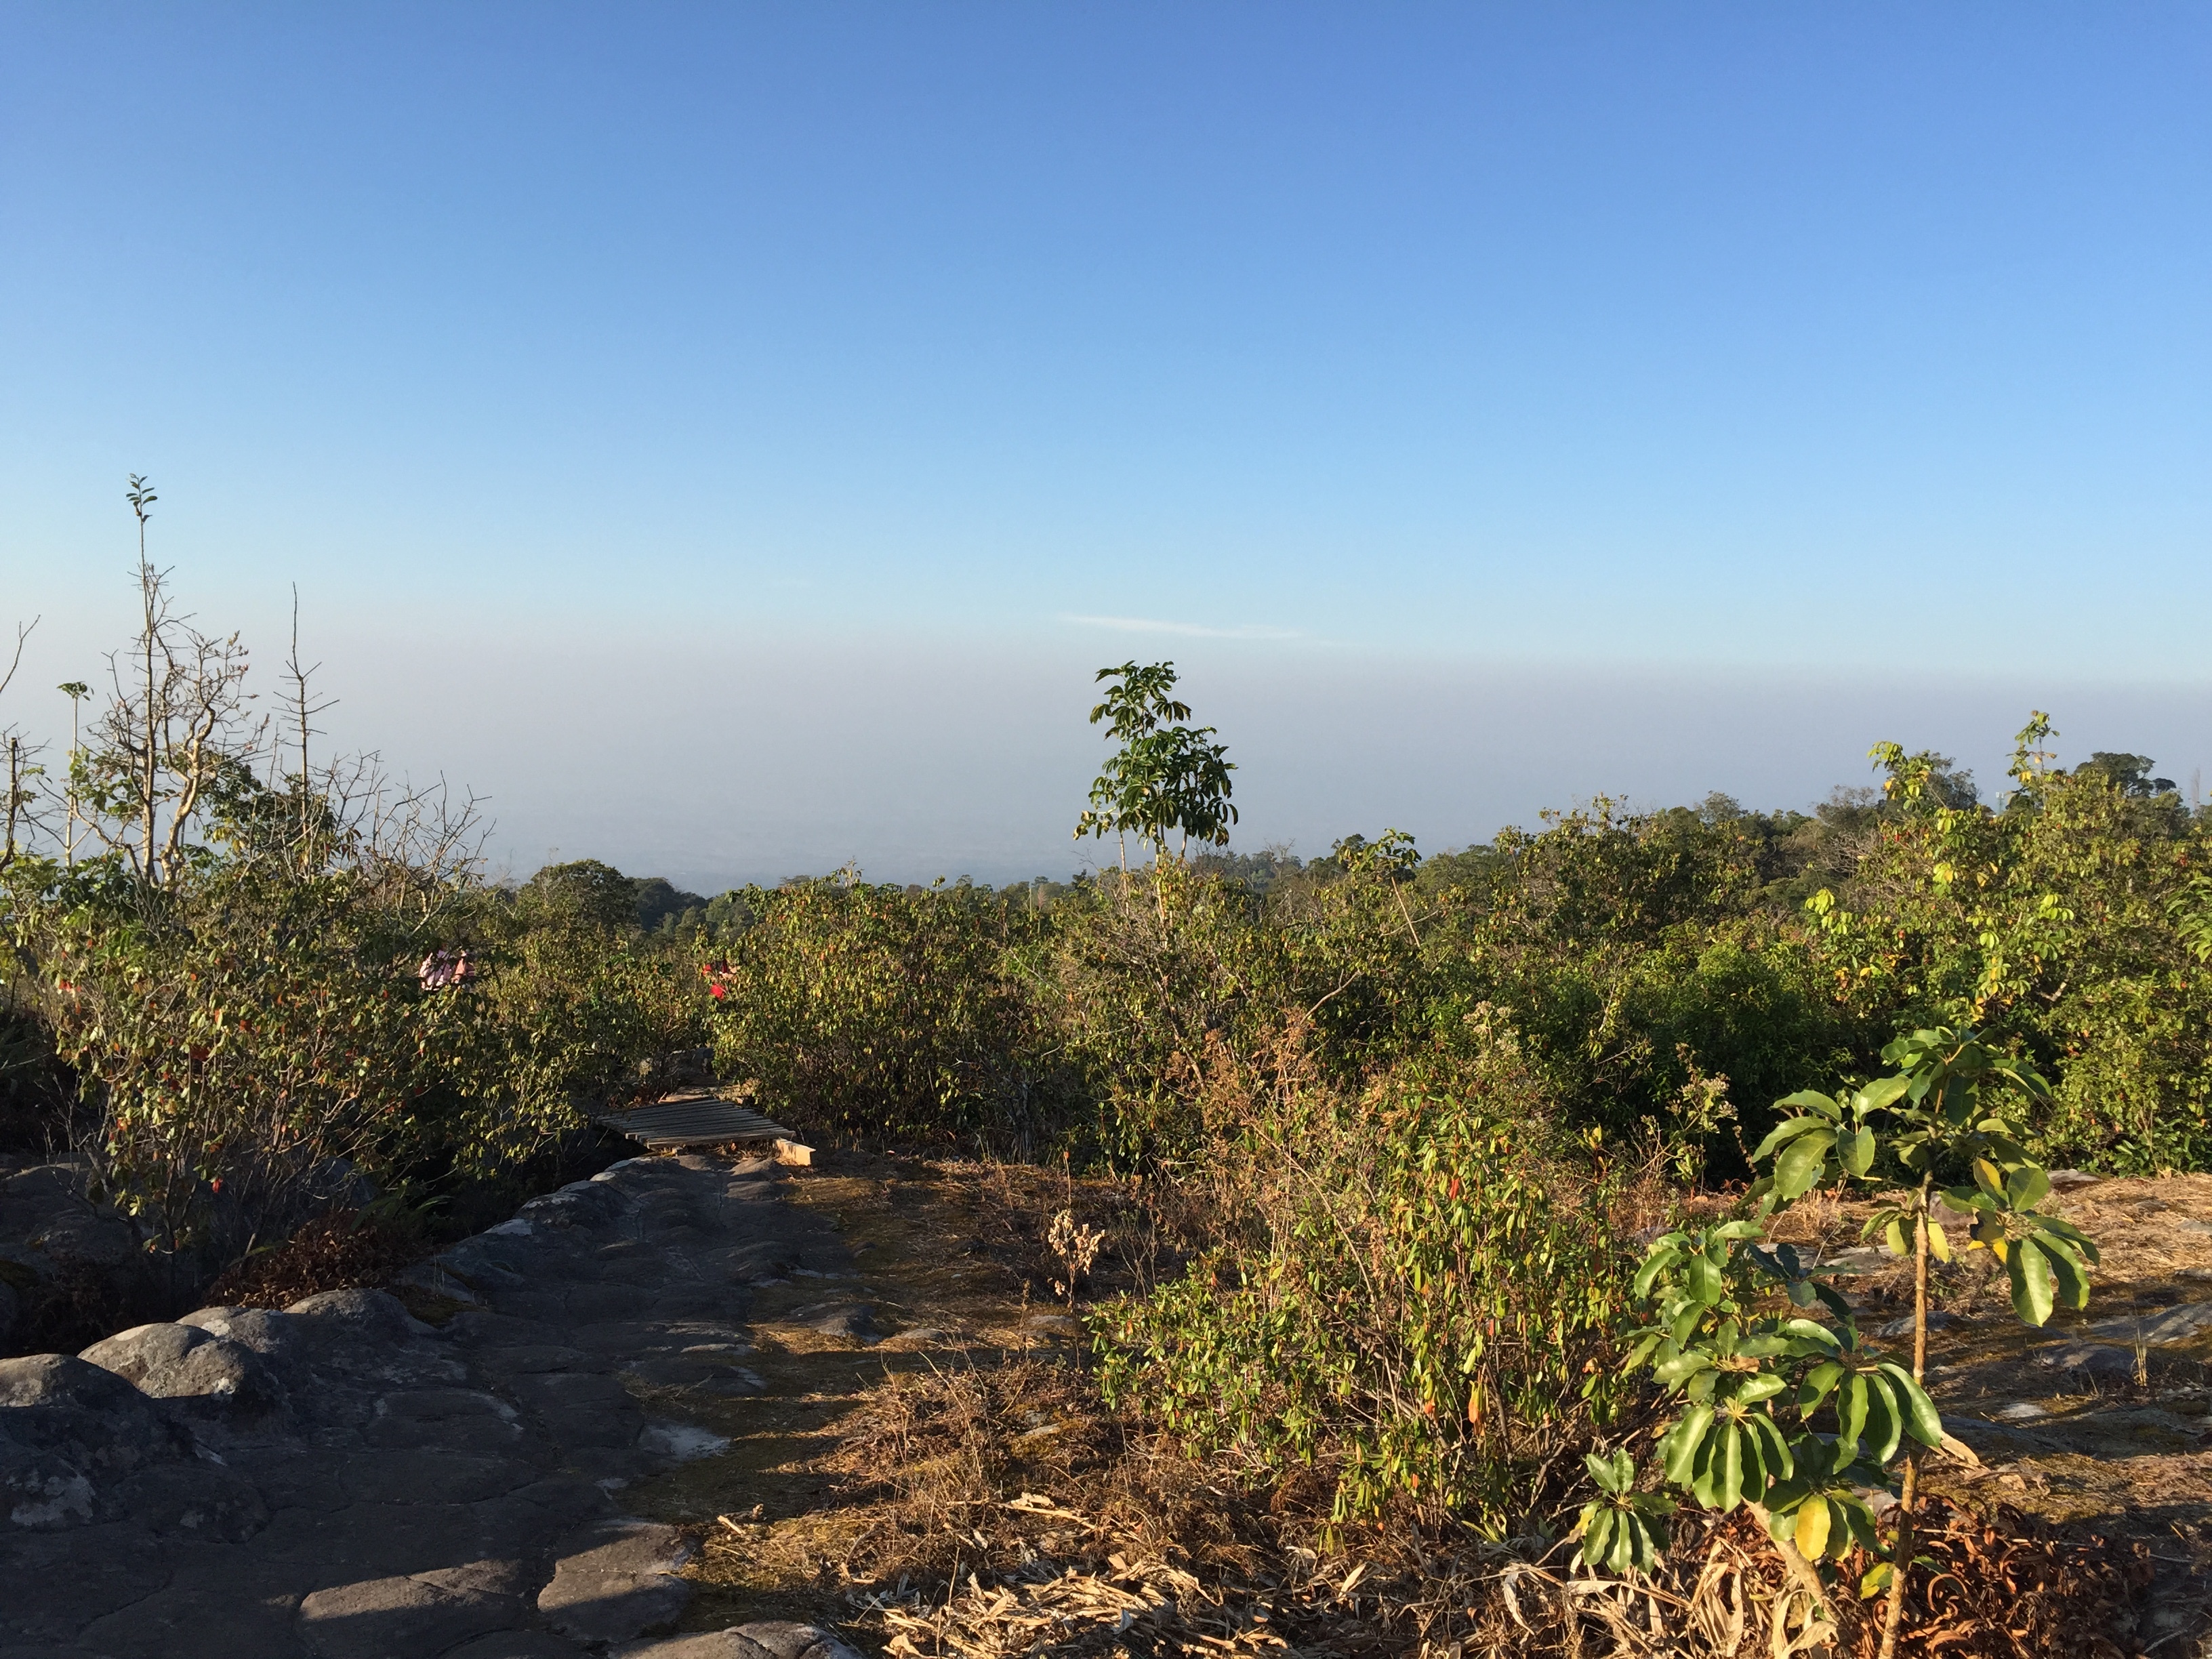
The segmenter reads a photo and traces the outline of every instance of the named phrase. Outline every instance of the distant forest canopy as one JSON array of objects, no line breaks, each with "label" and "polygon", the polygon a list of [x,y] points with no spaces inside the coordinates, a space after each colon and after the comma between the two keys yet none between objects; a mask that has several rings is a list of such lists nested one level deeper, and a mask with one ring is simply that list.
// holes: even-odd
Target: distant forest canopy
[{"label": "distant forest canopy", "polygon": [[[1728,793],[1711,792],[1698,804],[1616,816],[1613,801],[1602,802],[1610,822],[1644,838],[1700,841],[1730,849],[1748,882],[1738,896],[1743,908],[1799,910],[1819,891],[1848,885],[1875,826],[1906,811],[1880,787],[1838,786],[1813,811],[1747,809]],[[689,891],[659,876],[629,877],[596,860],[545,866],[517,890],[574,907],[605,922],[630,925],[665,940],[716,940],[749,927],[754,917],[743,887],[708,896]],[[2212,804],[2185,802],[2174,781],[2157,775],[2150,756],[2098,750],[2072,769],[2072,776],[2103,778],[2132,807],[2130,815],[2152,838],[2178,841],[2212,823]],[[1260,898],[1326,883],[1341,873],[1341,855],[1369,845],[1355,833],[1337,842],[1329,854],[1306,860],[1279,844],[1246,853],[1229,848],[1194,853],[1188,866]],[[1425,856],[1412,878],[1417,889],[1461,888],[1479,893],[1494,887],[1534,836],[1513,826],[1491,841]],[[994,886],[965,876],[902,885],[909,896],[939,890],[1041,910],[1100,878],[1099,872],[1082,870],[1060,881],[1044,875]],[[1908,759],[1926,768],[1928,798],[1942,806],[1965,810],[1982,804],[1973,774],[1944,756],[1923,750]],[[862,881],[866,872],[848,866],[826,874],[787,876],[776,887]],[[1556,824],[1569,814],[1546,814]]]}]

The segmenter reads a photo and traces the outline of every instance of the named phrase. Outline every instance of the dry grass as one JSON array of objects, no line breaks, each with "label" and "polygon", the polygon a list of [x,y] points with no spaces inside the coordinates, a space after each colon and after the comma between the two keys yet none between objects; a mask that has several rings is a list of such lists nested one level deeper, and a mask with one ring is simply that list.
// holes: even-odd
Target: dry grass
[{"label": "dry grass", "polygon": [[[1660,1571],[1619,1581],[1574,1566],[1568,1547],[1427,1536],[1402,1521],[1335,1538],[1314,1502],[1330,1484],[1316,1480],[1254,1493],[1228,1468],[1200,1466],[1099,1409],[1079,1370],[1026,1359],[991,1370],[945,1372],[887,1385],[862,1406],[821,1467],[838,1473],[870,1523],[848,1535],[838,1574],[853,1621],[904,1659],[1012,1659],[1014,1655],[1216,1654],[1485,1656],[1674,1656],[1737,1659],[1818,1649],[1870,1659],[1878,1635],[1849,1588],[1868,1563],[1849,1562],[1825,1595],[1771,1547],[1752,1517],[1680,1516],[1674,1548]],[[2131,1650],[2105,1633],[2124,1621],[2150,1577],[2144,1547],[2061,1534],[2002,1506],[1985,1518],[1937,1498],[1925,1515],[1905,1651],[1973,1659],[2112,1659]],[[731,1522],[720,1548],[752,1551],[746,1528]]]},{"label": "dry grass", "polygon": [[[1675,1546],[1662,1571],[1624,1583],[1573,1566],[1571,1545],[1438,1534],[1401,1514],[1378,1526],[1331,1528],[1328,1471],[1259,1486],[1232,1459],[1197,1462],[1139,1421],[1105,1409],[1078,1356],[1064,1346],[1024,1351],[996,1340],[917,1352],[878,1348],[877,1379],[844,1393],[770,1474],[750,1477],[708,1511],[699,1577],[718,1593],[701,1618],[805,1617],[842,1625],[856,1641],[906,1659],[1012,1659],[1017,1655],[1424,1656],[1428,1659],[1625,1656],[1743,1659],[1808,1650],[1825,1638],[1853,1659],[1874,1651],[1850,1587],[1862,1564],[1849,1565],[1816,1614],[1814,1598],[1752,1520],[1678,1514]],[[1032,1170],[880,1164],[805,1184],[830,1194],[849,1231],[880,1243],[864,1256],[929,1324],[1012,1333],[1055,1267],[1043,1242],[1051,1216],[1065,1207],[1112,1232],[1101,1288],[1139,1283],[1164,1259],[1170,1229],[1129,1189]],[[2142,1547],[2054,1529],[1999,1507],[1985,1520],[1937,1500],[1922,1552],[1938,1569],[1916,1580],[1906,1651],[1984,1659],[2100,1659],[2139,1650],[2106,1636],[2142,1597]],[[830,1366],[849,1356],[764,1352],[761,1366]],[[959,1288],[940,1281],[949,1239],[970,1246]],[[1807,1242],[1856,1226],[1848,1218],[1807,1217]]]},{"label": "dry grass", "polygon": [[283,1308],[306,1297],[329,1291],[378,1287],[428,1253],[430,1247],[419,1232],[392,1224],[350,1209],[334,1209],[310,1219],[282,1244],[249,1255],[224,1272],[204,1293],[209,1304]]},{"label": "dry grass", "polygon": [[[2141,1648],[2141,1641],[2126,1646],[2107,1632],[2127,1626],[2154,1577],[2151,1553],[2142,1542],[2110,1540],[2097,1534],[2067,1535],[2002,1504],[1980,1515],[1938,1497],[1928,1499],[1916,1553],[1926,1565],[1917,1573],[1910,1603],[1916,1612],[1911,1651],[1960,1659],[2114,1659]],[[1874,1620],[1853,1620],[1841,1648],[1850,1659],[1874,1659],[1879,1644]]]}]

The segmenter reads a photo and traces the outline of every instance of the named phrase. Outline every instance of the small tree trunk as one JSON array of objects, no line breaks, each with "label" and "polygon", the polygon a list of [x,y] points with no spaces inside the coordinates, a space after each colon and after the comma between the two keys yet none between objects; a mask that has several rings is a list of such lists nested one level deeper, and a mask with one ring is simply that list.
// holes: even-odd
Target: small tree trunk
[{"label": "small tree trunk", "polygon": [[[1880,1659],[1894,1659],[1902,1617],[1906,1581],[1912,1557],[1914,1510],[1920,1449],[1917,1443],[1909,1440],[1898,1511],[1898,1525],[1893,1550],[1892,1577],[1885,1613]],[[1913,1379],[1924,1386],[1928,1325],[1929,1208],[1931,1178],[1923,1175],[1916,1206],[1914,1246]]]},{"label": "small tree trunk", "polygon": [[1394,878],[1392,882],[1392,890],[1409,935],[1418,951],[1420,945],[1419,935],[1403,893],[1402,885]]},{"label": "small tree trunk", "polygon": [[75,836],[77,818],[77,783],[76,769],[79,747],[79,725],[81,695],[73,690],[70,693],[72,706],[72,727],[69,779],[67,820],[65,832],[65,868],[73,870]]},{"label": "small tree trunk", "polygon": [[4,852],[0,852],[0,869],[14,862],[15,854],[15,832],[20,782],[20,741],[11,735],[7,740],[9,763],[9,774]]}]

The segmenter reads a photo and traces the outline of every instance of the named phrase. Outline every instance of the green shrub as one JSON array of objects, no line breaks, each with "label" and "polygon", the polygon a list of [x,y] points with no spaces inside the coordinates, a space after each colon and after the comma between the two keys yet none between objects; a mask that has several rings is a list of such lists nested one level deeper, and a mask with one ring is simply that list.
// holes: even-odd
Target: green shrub
[{"label": "green shrub", "polygon": [[1884,744],[1890,805],[1880,834],[1847,884],[1815,896],[1819,957],[1843,993],[1867,1018],[1907,1024],[2006,1024],[2056,1086],[2054,1109],[2031,1150],[2048,1160],[2135,1173],[2201,1167],[2212,1153],[2212,974],[2191,943],[2203,891],[2191,882],[2212,860],[2205,830],[2172,794],[2110,763],[2140,757],[2104,756],[2070,772],[2050,769],[2038,748],[2050,729],[2039,715],[2021,735],[2012,772],[2015,788],[1999,811],[1944,792],[1928,757]]},{"label": "green shrub", "polygon": [[1194,1064],[1214,1043],[1242,1044],[1252,1021],[1275,1011],[1267,990],[1282,976],[1281,939],[1256,924],[1256,906],[1247,894],[1221,880],[1172,864],[1127,878],[1110,873],[1054,904],[1048,925],[1009,956],[1007,965],[1042,1031],[1048,1033],[1087,1109],[1081,1123],[1085,1151],[1118,1168],[1137,1168],[1188,1152],[1200,1133]]},{"label": "green shrub", "polygon": [[586,1109],[635,1090],[642,1067],[675,1051],[707,1047],[711,1040],[708,989],[689,955],[657,949],[621,916],[608,924],[571,911],[532,919],[528,910],[483,930],[477,984],[449,997],[468,1018],[465,1043],[456,1044],[434,1121],[444,1164],[478,1177],[529,1157],[543,1146],[580,1127]]},{"label": "green shrub", "polygon": [[1033,1149],[1065,1112],[1065,1087],[1018,985],[1001,972],[1002,959],[1034,920],[971,889],[907,890],[836,878],[745,890],[741,904],[754,920],[706,963],[716,1064],[725,1077],[757,1080],[763,1105],[799,1127],[842,1136]]},{"label": "green shrub", "polygon": [[451,1065],[466,1021],[452,1002],[422,998],[413,975],[415,943],[404,922],[356,872],[300,877],[252,864],[212,864],[159,894],[110,864],[84,867],[33,890],[19,866],[14,915],[19,963],[31,966],[18,991],[32,996],[60,1058],[74,1070],[88,1115],[79,1128],[107,1196],[146,1220],[169,1247],[235,1250],[303,1217],[337,1159],[378,1176],[391,1174],[412,1151],[415,1102]]},{"label": "green shrub", "polygon": [[[331,1182],[348,1167],[392,1188],[430,1176],[486,1178],[582,1127],[581,1108],[621,1089],[642,1059],[705,1042],[705,988],[692,964],[571,915],[530,925],[491,892],[357,863],[302,873],[289,863],[214,850],[156,889],[112,859],[64,870],[49,861],[19,862],[6,889],[15,950],[11,989],[72,1075],[79,1103],[64,1126],[106,1195],[145,1223],[167,1254],[188,1253],[210,1273],[254,1243],[281,1237],[329,1200]],[[428,990],[416,974],[424,955],[466,939],[477,972],[467,983]]]},{"label": "green shrub", "polygon": [[1626,1317],[1632,1255],[1608,1221],[1607,1194],[1570,1159],[1547,1157],[1536,1088],[1509,1036],[1494,1036],[1473,1068],[1385,1078],[1359,1100],[1278,1072],[1274,1087],[1212,1115],[1227,1179],[1218,1210],[1228,1240],[1146,1300],[1123,1299],[1094,1317],[1105,1389],[1197,1448],[1240,1457],[1260,1481],[1314,1467],[1334,1480],[1338,1522],[1368,1521],[1400,1504],[1503,1537],[1547,1516],[1581,1472],[1561,1449],[1587,1442],[1624,1404],[1611,1356]]}]

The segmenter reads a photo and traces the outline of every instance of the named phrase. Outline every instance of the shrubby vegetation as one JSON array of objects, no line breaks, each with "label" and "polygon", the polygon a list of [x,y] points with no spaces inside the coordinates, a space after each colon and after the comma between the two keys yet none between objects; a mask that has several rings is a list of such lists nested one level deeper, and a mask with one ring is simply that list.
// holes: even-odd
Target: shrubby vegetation
[{"label": "shrubby vegetation", "polygon": [[[109,696],[51,776],[20,760],[0,871],[7,1112],[0,1124],[16,1149],[78,1158],[92,1174],[94,1191],[140,1220],[153,1273],[185,1300],[239,1257],[371,1186],[418,1204],[512,1191],[534,1163],[580,1140],[581,1109],[635,1085],[641,1063],[706,1042],[706,990],[691,960],[656,943],[640,924],[667,896],[597,865],[557,866],[512,891],[483,879],[472,805],[394,784],[367,757],[315,762],[310,742],[320,707],[295,657],[288,707],[273,720],[252,715],[240,644],[200,635],[173,612],[165,576],[141,556],[142,632],[113,661]],[[133,481],[142,524],[153,496]]]},{"label": "shrubby vegetation", "polygon": [[[1503,1538],[1579,1526],[1590,1560],[1644,1565],[1667,1539],[1665,1483],[1721,1511],[1753,1500],[1808,1559],[1875,1539],[1859,1492],[1939,1432],[1913,1372],[1863,1350],[1849,1307],[1764,1235],[1767,1203],[1826,1183],[1907,1190],[1894,1241],[1927,1264],[1934,1192],[1980,1214],[1972,1242],[2002,1255],[2024,1318],[2085,1295],[2094,1251],[2037,1211],[2047,1164],[2132,1172],[2212,1167],[2212,824],[2136,755],[2057,767],[2035,715],[1994,803],[1942,756],[1880,745],[1881,788],[1842,792],[1811,813],[1747,811],[1729,799],[1640,814],[1601,799],[1481,845],[1425,859],[1401,831],[1348,836],[1322,859],[1227,851],[1234,768],[1212,728],[1192,726],[1170,664],[1120,665],[1093,717],[1116,743],[1077,830],[1117,842],[1112,865],[1060,882],[888,886],[850,870],[705,897],[583,860],[507,887],[483,878],[470,805],[392,785],[368,761],[310,763],[316,704],[295,660],[289,708],[271,726],[248,717],[243,651],[174,618],[161,574],[141,559],[143,623],[88,732],[52,777],[11,732],[0,890],[10,943],[0,1051],[15,1136],[30,1122],[76,1153],[193,1285],[324,1209],[357,1176],[403,1195],[509,1180],[580,1136],[586,1109],[663,1087],[672,1054],[702,1048],[768,1111],[815,1138],[1067,1162],[1171,1194],[1176,1237],[1158,1283],[1097,1317],[1105,1389],[1183,1438],[1272,1481],[1313,1471],[1342,1527],[1399,1513]],[[1680,1212],[1689,1194],[1754,1182],[1725,1220]],[[1655,1480],[1622,1448],[1668,1421]],[[1990,1079],[2016,1084],[2021,1109],[1980,1102]],[[1661,1238],[1639,1274],[1634,1234]]]},{"label": "shrubby vegetation", "polygon": [[1232,1455],[1269,1485],[1319,1466],[1334,1473],[1336,1520],[1369,1522],[1406,1503],[1430,1524],[1468,1523],[1494,1539],[1536,1529],[1582,1473],[1558,1459],[1559,1448],[1613,1425],[1632,1398],[1612,1364],[1627,1304],[1609,1182],[1547,1139],[1540,1091],[1512,1036],[1483,1011],[1469,1060],[1397,1067],[1355,1096],[1328,1086],[1307,1063],[1298,1029],[1256,1070],[1218,1051],[1203,1079],[1206,1121],[1220,1163],[1204,1177],[1218,1237],[1180,1278],[1109,1310],[1100,1321],[1108,1395],[1135,1401],[1198,1446]]},{"label": "shrubby vegetation", "polygon": [[[1632,814],[1603,799],[1468,850],[1423,860],[1406,836],[1349,837],[1326,858],[1204,854],[1052,884],[895,889],[843,875],[722,896],[705,908],[736,920],[700,937],[726,965],[716,1017],[720,1052],[796,1117],[826,1109],[836,1127],[1036,1145],[1057,1133],[1080,1156],[1170,1164],[1193,1146],[1198,1061],[1210,1042],[1254,1053],[1294,1017],[1310,1022],[1315,1064],[1339,1085],[1355,1085],[1408,1059],[1466,1055],[1468,1013],[1488,1006],[1510,1023],[1549,1110],[1565,1131],[1666,1141],[1713,1178],[1747,1178],[1747,1154],[1784,1094],[1869,1075],[1896,1032],[1932,1024],[1996,1024],[2056,1090],[2033,1149],[2050,1162],[2127,1173],[2203,1167],[2212,1158],[2212,950],[2209,827],[2135,757],[2101,755],[2069,771],[2049,766],[2039,716],[2001,805],[1986,805],[1941,757],[1883,750],[1884,789],[1840,794],[1812,814],[1749,812],[1717,796],[1696,807]],[[803,1079],[776,1050],[813,1018],[856,1036],[848,1060],[811,1059]],[[950,1067],[931,1011],[942,1003],[975,1059]],[[908,954],[897,995],[887,995],[891,934]]]}]

